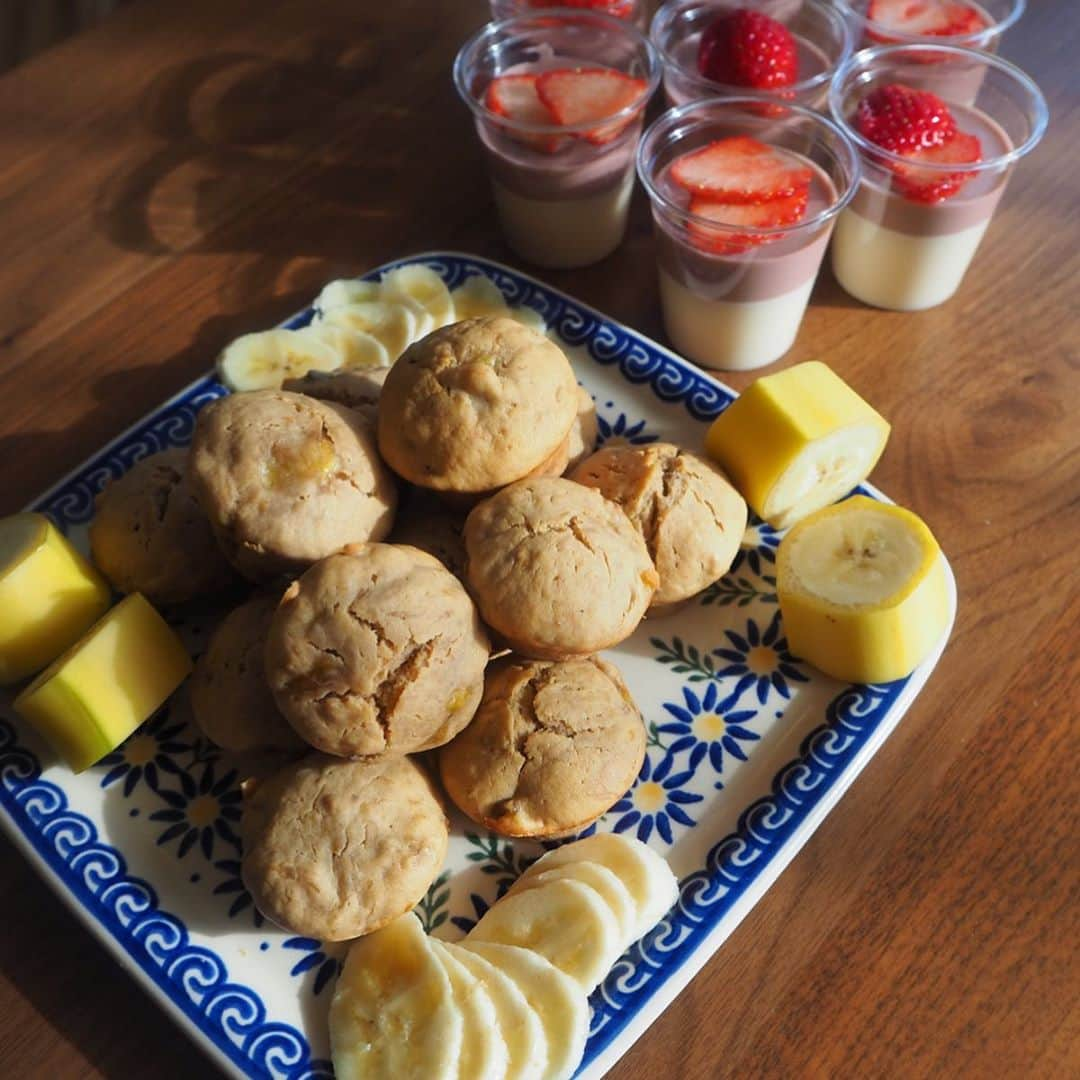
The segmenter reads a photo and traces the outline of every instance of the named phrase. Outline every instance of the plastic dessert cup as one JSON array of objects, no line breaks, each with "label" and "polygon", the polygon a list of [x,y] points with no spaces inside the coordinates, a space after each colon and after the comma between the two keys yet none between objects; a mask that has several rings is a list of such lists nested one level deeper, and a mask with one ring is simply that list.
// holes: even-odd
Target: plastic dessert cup
[{"label": "plastic dessert cup", "polygon": [[[623,239],[632,189],[634,151],[640,136],[644,107],[659,83],[660,67],[656,51],[640,31],[627,21],[590,11],[555,9],[489,23],[461,48],[454,65],[455,87],[474,115],[476,127],[488,164],[497,211],[507,244],[524,260],[546,268],[570,268],[593,264],[611,253]],[[635,99],[598,125],[596,121],[568,125],[512,119],[489,108],[485,99],[494,78],[576,68],[606,68],[641,81],[642,87]]]},{"label": "plastic dessert cup", "polygon": [[[829,98],[833,116],[858,147],[863,166],[863,179],[855,196],[836,222],[832,247],[832,266],[838,282],[850,295],[874,307],[905,311],[928,309],[948,300],[959,287],[1003,193],[1014,164],[1040,141],[1048,120],[1045,100],[1033,81],[1016,67],[992,55],[949,46],[880,46],[857,53],[838,74]],[[898,188],[893,169],[906,161],[863,138],[852,124],[859,102],[876,87],[889,84],[911,85],[917,78],[947,104],[959,130],[979,137],[982,159],[974,164],[919,165],[927,177],[967,176],[957,193],[934,203],[911,198]],[[980,88],[972,105],[950,95],[976,69]]]},{"label": "plastic dessert cup", "polygon": [[[754,4],[743,0],[670,0],[658,10],[651,23],[650,37],[662,57],[664,90],[669,105],[676,106],[709,97],[740,95],[759,92],[774,95],[781,100],[826,111],[828,88],[833,74],[852,51],[851,31],[847,21],[832,4],[819,0],[763,0]],[[698,52],[703,32],[714,19],[728,11],[749,6],[787,25],[797,44],[799,80],[781,91],[759,91],[719,83],[702,75],[698,66]]]},{"label": "plastic dessert cup", "polygon": [[[769,364],[783,356],[794,342],[836,218],[856,190],[860,176],[859,155],[836,123],[805,107],[778,104],[771,97],[750,95],[725,99],[707,99],[668,110],[648,128],[638,148],[637,171],[652,203],[663,317],[669,340],[680,353],[703,367],[721,370],[749,370]],[[746,136],[789,153],[796,163],[810,168],[811,178],[806,213],[796,224],[760,229],[718,224],[689,210],[689,197],[671,180],[671,164],[686,154],[732,136]]]},{"label": "plastic dessert cup", "polygon": [[[980,13],[985,24],[983,28],[967,33],[942,35],[910,32],[876,22],[871,17],[874,0],[835,0],[836,6],[848,21],[855,49],[885,44],[949,45],[996,53],[1003,33],[1017,22],[1026,9],[1026,0],[963,0],[964,5]],[[953,71],[950,99],[958,103],[973,104],[985,70],[972,68],[965,72]],[[917,70],[912,76],[911,86],[916,89],[929,89],[942,95],[940,79],[934,86],[934,75]]]},{"label": "plastic dessert cup", "polygon": [[647,24],[646,0],[593,0],[591,4],[575,3],[560,4],[558,0],[489,0],[493,19],[498,20],[561,6],[597,11],[630,21],[640,29],[645,31]]}]

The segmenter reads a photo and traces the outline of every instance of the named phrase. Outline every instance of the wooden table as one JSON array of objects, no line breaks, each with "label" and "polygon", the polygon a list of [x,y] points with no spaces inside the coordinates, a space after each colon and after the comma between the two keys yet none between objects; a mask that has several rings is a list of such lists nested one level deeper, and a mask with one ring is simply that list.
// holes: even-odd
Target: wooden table
[{"label": "wooden table", "polygon": [[[784,362],[823,357],[893,421],[893,439],[874,481],[929,521],[956,569],[961,599],[953,640],[925,694],[796,860],[709,965],[610,1075],[617,1077],[1062,1077],[1080,1072],[1080,884],[1078,746],[1078,341],[1080,110],[1075,74],[1080,45],[1080,9],[1064,0],[1039,0],[1005,41],[1004,54],[1035,76],[1049,97],[1053,119],[1047,140],[1020,168],[961,293],[941,309],[913,316],[873,311],[849,300],[823,272],[798,343]],[[451,246],[514,261],[499,239],[469,118],[452,93],[448,68],[458,44],[485,16],[481,0],[292,3],[275,0],[166,0],[136,5],[0,79],[0,513],[12,511],[208,366],[222,344],[304,305],[324,281],[412,251]],[[211,1069],[2,840],[0,912],[0,1077],[195,1077]],[[648,213],[639,191],[626,244],[598,267],[540,276],[651,335],[661,337]]]}]

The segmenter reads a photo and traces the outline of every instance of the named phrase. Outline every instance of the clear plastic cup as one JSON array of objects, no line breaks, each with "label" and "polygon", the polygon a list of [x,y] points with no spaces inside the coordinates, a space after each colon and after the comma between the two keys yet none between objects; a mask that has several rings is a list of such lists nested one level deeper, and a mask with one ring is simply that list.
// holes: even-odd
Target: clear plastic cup
[{"label": "clear plastic cup", "polygon": [[[949,299],[959,287],[995,211],[1015,163],[1038,144],[1049,120],[1045,100],[1035,83],[1018,68],[990,54],[949,46],[879,46],[858,52],[838,73],[830,94],[830,111],[858,148],[863,164],[863,181],[837,223],[832,244],[832,265],[837,280],[850,295],[870,305],[891,310],[914,311],[933,307]],[[959,130],[979,137],[982,159],[972,164],[920,165],[918,175],[924,192],[953,176],[963,181],[957,191],[935,202],[926,193],[914,198],[895,172],[911,164],[904,158],[884,150],[862,137],[853,124],[859,102],[876,87],[897,83],[931,90],[948,105]],[[973,104],[962,100],[974,78],[979,86]]]},{"label": "clear plastic cup", "polygon": [[[461,47],[452,71],[456,88],[473,113],[477,132],[486,156],[501,227],[509,246],[526,261],[548,268],[571,268],[595,263],[612,252],[623,239],[632,189],[634,152],[641,131],[644,108],[659,83],[660,67],[656,50],[630,22],[590,11],[548,8],[539,14],[518,16],[488,24]],[[577,67],[611,69],[642,81],[642,90],[632,102],[599,125],[594,122],[567,126],[513,120],[490,109],[485,102],[488,88],[495,77]]]},{"label": "clear plastic cup", "polygon": [[569,8],[585,8],[589,10],[602,12],[631,22],[644,31],[647,25],[646,0],[605,0],[587,4],[576,4],[571,0],[563,0],[562,4],[557,0],[489,0],[493,19],[499,20],[514,16],[562,6]]},{"label": "clear plastic cup", "polygon": [[[859,155],[838,125],[808,107],[778,104],[772,97],[756,96],[706,99],[668,110],[648,128],[638,148],[637,171],[652,203],[663,317],[668,337],[677,351],[703,367],[722,370],[751,370],[779,360],[795,340],[837,215],[852,197],[860,177]],[[689,196],[670,179],[670,165],[678,157],[724,138],[745,135],[790,152],[811,167],[813,178],[805,217],[793,225],[761,229],[719,225],[689,210]]]},{"label": "clear plastic cup", "polygon": [[[761,92],[784,101],[826,111],[829,83],[835,71],[851,53],[852,43],[849,24],[833,5],[822,0],[761,0],[752,7],[786,24],[797,42],[800,75],[796,83],[781,90]],[[657,11],[652,21],[649,35],[663,59],[665,94],[670,105],[677,106],[708,97],[742,95],[759,92],[751,89],[718,83],[701,75],[698,66],[698,50],[703,32],[714,19],[728,11],[748,6],[745,0],[670,0]]]}]

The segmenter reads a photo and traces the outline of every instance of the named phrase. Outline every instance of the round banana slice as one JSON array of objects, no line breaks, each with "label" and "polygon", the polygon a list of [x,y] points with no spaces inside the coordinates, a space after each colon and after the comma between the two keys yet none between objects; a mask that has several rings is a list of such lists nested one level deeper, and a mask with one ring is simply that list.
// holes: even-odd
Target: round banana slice
[{"label": "round banana slice", "polygon": [[456,319],[461,320],[491,315],[509,315],[509,310],[501,291],[491,279],[480,273],[469,278],[451,293]]},{"label": "round banana slice", "polygon": [[337,982],[329,1013],[331,1053],[336,1080],[458,1080],[458,1059],[463,1045],[464,1018],[455,1000],[448,974],[437,958],[418,919],[410,912],[353,943]]},{"label": "round banana slice", "polygon": [[516,982],[495,965],[476,952],[457,944],[433,941],[433,945],[440,945],[481,982],[488,992],[495,1008],[497,1025],[508,1052],[505,1080],[540,1080],[544,1076],[548,1058],[548,1050],[544,1029],[537,1013],[527,1000]]},{"label": "round banana slice", "polygon": [[619,931],[620,952],[636,939],[637,908],[633,898],[626,886],[614,872],[598,863],[589,861],[578,861],[547,869],[537,874],[523,876],[512,886],[507,895],[512,895],[560,879],[567,879],[579,881],[597,892],[610,909],[615,918]]},{"label": "round banana slice", "polygon": [[430,311],[422,304],[414,298],[409,296],[399,296],[395,297],[387,297],[385,301],[396,303],[405,307],[412,313],[414,320],[413,341],[419,340],[432,331],[435,327],[434,319]]},{"label": "round banana slice", "polygon": [[329,309],[323,314],[321,322],[331,325],[345,327],[372,335],[385,346],[391,364],[395,362],[416,336],[417,321],[413,311],[402,303],[380,300],[359,302]]},{"label": "round banana slice", "polygon": [[580,862],[595,862],[610,870],[626,887],[636,906],[636,921],[629,941],[635,941],[651,930],[678,900],[678,882],[664,858],[639,840],[619,834],[597,833],[592,836],[565,844],[547,853],[534,863],[518,880],[521,886],[529,879],[556,868]]},{"label": "round banana slice", "polygon": [[458,1074],[460,1080],[503,1080],[506,1074],[509,1058],[507,1046],[500,1029],[497,1011],[491,994],[485,985],[444,943],[430,938],[430,945],[449,978],[454,998],[463,1015],[463,1035]]},{"label": "round banana slice", "polygon": [[429,312],[432,319],[432,329],[436,329],[455,321],[455,309],[451,295],[442,278],[429,267],[419,264],[411,264],[394,269],[384,275],[381,282],[384,297],[391,299],[410,298],[420,304]]},{"label": "round banana slice", "polygon": [[328,283],[321,291],[314,303],[315,309],[324,314],[330,309],[356,303],[374,301],[380,299],[381,287],[379,283],[357,279],[340,279]]},{"label": "round banana slice", "polygon": [[726,472],[756,513],[774,527],[784,529],[807,515],[842,498],[867,477],[884,451],[891,425],[824,363],[814,360],[756,380],[714,421],[705,438],[706,450]]},{"label": "round banana slice", "polygon": [[941,550],[928,527],[912,512],[862,496],[856,496],[804,519],[781,541],[777,559],[777,589],[785,634],[791,651],[834,678],[856,683],[883,683],[906,677],[931,651],[949,626],[950,602]]},{"label": "round banana slice", "polygon": [[312,370],[325,372],[337,370],[341,363],[339,354],[330,344],[302,330],[275,329],[245,335],[233,341],[220,355],[217,362],[218,372],[222,382],[231,389],[238,391],[278,388],[285,379],[299,377]]},{"label": "round banana slice", "polygon": [[469,940],[514,945],[530,949],[546,958],[560,970],[576,980],[587,994],[598,985],[621,952],[619,927],[611,910],[595,890],[577,880],[560,879],[550,881],[502,898],[487,911],[470,933]]},{"label": "round banana slice", "polygon": [[570,1080],[582,1059],[588,1035],[590,1011],[586,994],[578,984],[537,953],[516,946],[488,943],[466,939],[461,948],[475,953],[501,971],[514,982],[538,1017],[548,1049],[546,1065],[539,1075],[540,1080]]},{"label": "round banana slice", "polygon": [[296,332],[302,334],[309,335],[317,340],[324,342],[336,351],[339,357],[341,370],[364,370],[389,366],[390,361],[386,347],[370,333],[324,322],[316,322]]},{"label": "round banana slice", "polygon": [[517,306],[509,309],[509,315],[517,321],[530,328],[542,334],[546,334],[548,329],[544,317],[533,309],[526,306]]}]

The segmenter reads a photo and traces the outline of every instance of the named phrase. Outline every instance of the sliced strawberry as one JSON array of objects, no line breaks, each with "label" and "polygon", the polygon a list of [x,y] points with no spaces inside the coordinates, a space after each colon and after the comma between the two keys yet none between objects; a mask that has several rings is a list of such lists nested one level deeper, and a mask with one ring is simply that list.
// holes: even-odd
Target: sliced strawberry
[{"label": "sliced strawberry", "polygon": [[914,201],[929,203],[942,201],[956,194],[975,174],[970,172],[943,173],[940,169],[921,169],[919,165],[936,165],[973,164],[981,161],[981,144],[976,136],[959,131],[945,145],[917,150],[905,155],[910,164],[894,164],[892,168],[896,176],[896,185],[901,194]]},{"label": "sliced strawberry", "polygon": [[771,90],[789,86],[798,79],[798,58],[795,40],[786,26],[762,12],[740,7],[732,12],[722,14],[711,21],[702,34],[698,54],[698,70],[705,78],[731,86]]},{"label": "sliced strawberry", "polygon": [[[973,6],[954,0],[871,0],[866,13],[867,19],[881,28],[905,34],[942,37],[979,33],[989,25],[983,13]],[[871,31],[868,36],[881,41],[896,40],[878,32]]]},{"label": "sliced strawberry", "polygon": [[[608,68],[578,68],[574,69],[556,69],[542,73],[537,78],[536,90],[540,99],[560,124],[577,126],[602,121],[639,102],[643,105],[647,85],[645,81]],[[585,137],[591,142],[602,144],[614,139],[629,124],[628,120],[600,126],[586,132]]]},{"label": "sliced strawberry", "polygon": [[[531,74],[496,76],[489,85],[485,97],[485,103],[488,109],[513,121],[531,124],[551,124],[558,123],[538,96],[536,86],[538,76]],[[554,153],[566,140],[558,135],[533,134],[512,129],[511,134],[520,141],[548,153]]]},{"label": "sliced strawberry", "polygon": [[[808,192],[804,190],[789,196],[778,198],[762,203],[721,203],[701,197],[692,197],[689,207],[690,212],[718,224],[753,229],[770,229],[798,223],[805,215],[808,202]],[[734,254],[782,238],[783,233],[737,235],[729,234],[692,222],[688,230],[691,241],[700,249],[715,254]]]},{"label": "sliced strawberry", "polygon": [[700,149],[678,157],[671,167],[672,179],[691,194],[700,198],[731,203],[757,203],[799,195],[805,198],[812,176],[811,169],[778,148],[769,146],[747,136],[736,136],[713,142]]},{"label": "sliced strawberry", "polygon": [[900,154],[943,145],[953,138],[957,130],[954,118],[945,103],[935,95],[927,91],[915,90],[901,84],[888,84],[871,91],[858,105],[854,126],[863,137],[889,151]]}]

